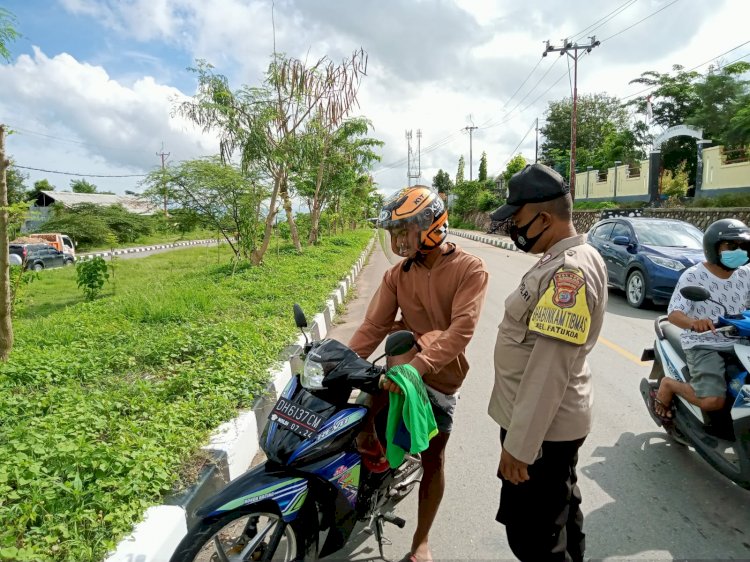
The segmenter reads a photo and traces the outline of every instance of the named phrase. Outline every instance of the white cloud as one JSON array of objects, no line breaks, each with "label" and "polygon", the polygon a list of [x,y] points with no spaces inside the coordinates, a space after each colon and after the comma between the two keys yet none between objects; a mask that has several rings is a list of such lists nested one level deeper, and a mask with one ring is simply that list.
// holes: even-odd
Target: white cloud
[{"label": "white cloud", "polygon": [[[173,159],[185,159],[215,153],[216,143],[184,120],[171,116],[175,99],[184,98],[184,93],[172,87],[156,83],[152,77],[144,76],[128,87],[111,79],[104,68],[80,62],[64,53],[49,57],[36,47],[33,56],[21,55],[13,65],[0,66],[0,83],[4,83],[4,95],[0,103],[0,114],[10,125],[18,128],[18,134],[9,139],[9,150],[17,163],[34,167],[88,173],[114,174],[123,173],[142,173],[153,168],[158,159],[154,156],[164,142]],[[67,180],[50,179],[60,185],[67,185]]]},{"label": "white cloud", "polygon": [[[369,54],[368,76],[362,81],[359,111],[374,122],[374,135],[386,141],[382,160],[386,164],[406,159],[405,129],[423,129],[423,148],[439,142],[439,146],[422,154],[423,181],[428,183],[440,167],[454,175],[460,154],[469,159],[469,138],[460,129],[470,123],[492,126],[474,132],[474,173],[482,151],[487,151],[490,173],[499,173],[536,117],[542,117],[548,101],[570,95],[566,61],[557,55],[545,58],[520,92],[508,100],[540,58],[545,38],[555,42],[586,27],[626,3],[622,0],[606,0],[593,5],[587,0],[572,0],[564,5],[548,0],[477,2],[470,0],[389,0],[361,2],[275,0],[275,45],[291,56],[313,60],[325,54],[338,61],[362,45]],[[258,85],[274,45],[270,0],[59,0],[71,13],[95,19],[91,33],[111,32],[129,47],[114,53],[99,53],[99,67],[64,54],[35,52],[0,70],[5,95],[0,102],[0,118],[13,116],[32,130],[88,143],[80,145],[49,142],[40,154],[40,139],[24,148],[23,161],[74,163],[81,169],[97,166],[102,170],[143,170],[151,167],[163,139],[174,160],[210,153],[216,143],[170,115],[170,96],[190,94],[160,82],[180,80],[185,84],[184,61],[176,69],[159,51],[160,44],[185,54],[186,59],[205,58],[230,79],[231,86]],[[701,3],[666,0],[638,0],[594,32],[601,40],[634,24],[638,25],[600,46],[580,62],[579,91],[627,95],[640,89],[627,83],[645,70],[668,71],[675,62],[690,67],[742,42],[746,34],[746,0]],[[121,63],[129,57],[146,61],[161,80],[127,73],[120,64],[117,82],[107,70],[115,56]],[[386,193],[406,183],[405,164],[375,175]],[[533,130],[518,149],[533,158]],[[529,91],[556,59],[560,59],[533,92]],[[665,10],[641,23],[637,22],[661,8]]]}]

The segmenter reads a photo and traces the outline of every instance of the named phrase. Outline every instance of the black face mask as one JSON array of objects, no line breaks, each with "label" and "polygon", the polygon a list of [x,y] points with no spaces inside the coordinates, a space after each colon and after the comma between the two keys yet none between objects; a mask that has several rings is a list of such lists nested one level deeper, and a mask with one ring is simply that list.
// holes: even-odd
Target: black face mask
[{"label": "black face mask", "polygon": [[529,252],[540,238],[546,229],[542,230],[539,234],[531,238],[527,238],[527,232],[531,226],[541,214],[541,212],[539,212],[528,222],[523,226],[520,227],[514,224],[511,225],[509,229],[509,236],[517,247],[524,252]]}]

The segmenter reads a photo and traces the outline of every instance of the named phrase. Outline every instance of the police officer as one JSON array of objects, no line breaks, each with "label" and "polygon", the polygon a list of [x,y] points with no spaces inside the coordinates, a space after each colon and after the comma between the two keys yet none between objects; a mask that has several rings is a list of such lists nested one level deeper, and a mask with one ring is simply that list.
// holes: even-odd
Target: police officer
[{"label": "police officer", "polygon": [[505,313],[499,328],[494,355],[495,383],[488,410],[489,414],[501,427],[502,451],[497,475],[502,481],[500,504],[496,519],[505,526],[509,545],[521,561],[562,560],[583,561],[585,543],[576,468],[579,448],[590,430],[592,401],[591,374],[586,359],[599,336],[607,301],[607,273],[605,265],[596,250],[586,243],[585,235],[577,235],[572,220],[572,199],[562,177],[555,171],[540,164],[532,164],[510,178],[508,203],[490,214],[493,221],[504,221],[504,227],[518,248],[525,252],[542,255],[505,301]]}]

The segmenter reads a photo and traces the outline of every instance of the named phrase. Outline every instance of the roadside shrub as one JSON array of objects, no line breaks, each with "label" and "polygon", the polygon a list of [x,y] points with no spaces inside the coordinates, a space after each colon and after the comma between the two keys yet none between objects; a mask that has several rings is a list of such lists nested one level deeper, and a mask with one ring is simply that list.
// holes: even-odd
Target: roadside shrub
[{"label": "roadside shrub", "polygon": [[479,211],[492,211],[497,208],[505,202],[499,195],[489,191],[483,191],[479,194],[477,203]]},{"label": "roadside shrub", "polygon": [[106,261],[101,257],[97,257],[81,260],[76,264],[77,280],[77,286],[83,290],[87,300],[94,300],[103,287],[105,282],[109,277],[108,267]]}]

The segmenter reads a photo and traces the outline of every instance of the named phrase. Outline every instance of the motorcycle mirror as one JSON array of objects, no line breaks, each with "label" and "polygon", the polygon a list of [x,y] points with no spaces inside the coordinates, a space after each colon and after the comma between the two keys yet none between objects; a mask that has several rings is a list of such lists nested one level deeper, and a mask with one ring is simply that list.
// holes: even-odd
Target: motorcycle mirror
[{"label": "motorcycle mirror", "polygon": [[680,289],[680,294],[687,299],[692,301],[699,302],[710,300],[710,293],[705,288],[696,286],[688,286]]},{"label": "motorcycle mirror", "polygon": [[307,327],[307,321],[304,312],[299,304],[296,303],[293,305],[295,322],[298,328],[302,328]]},{"label": "motorcycle mirror", "polygon": [[400,330],[389,335],[385,344],[386,355],[391,356],[396,356],[401,355],[409,351],[416,343],[416,342],[413,332],[406,330]]}]

